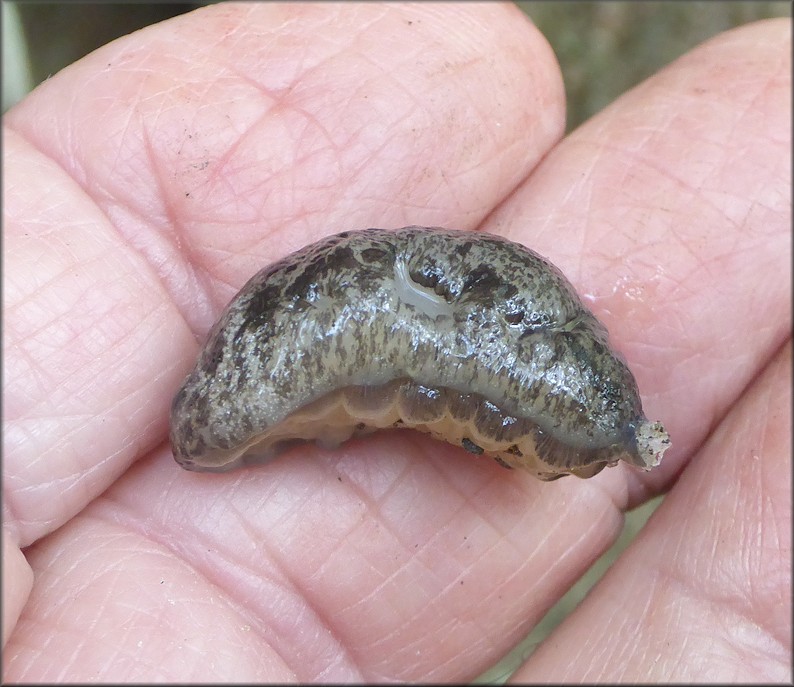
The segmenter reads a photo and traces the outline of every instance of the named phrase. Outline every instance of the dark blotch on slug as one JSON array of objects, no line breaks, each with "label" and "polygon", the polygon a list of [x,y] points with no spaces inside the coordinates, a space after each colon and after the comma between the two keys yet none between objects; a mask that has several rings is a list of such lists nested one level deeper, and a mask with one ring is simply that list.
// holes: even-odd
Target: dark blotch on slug
[{"label": "dark blotch on slug", "polygon": [[454,248],[455,251],[460,258],[465,258],[471,250],[474,245],[473,241],[465,240],[458,243]]},{"label": "dark blotch on slug", "polygon": [[485,264],[480,264],[471,271],[466,277],[463,283],[463,292],[477,292],[480,297],[491,297],[502,290],[505,285],[503,281],[492,266]]},{"label": "dark blotch on slug", "polygon": [[568,282],[550,262],[518,244],[488,234],[410,227],[395,231],[374,229],[346,232],[325,238],[260,271],[244,286],[213,327],[199,359],[172,403],[171,440],[176,459],[186,469],[220,471],[267,460],[299,440],[315,440],[329,446],[381,427],[408,427],[424,431],[477,454],[486,453],[507,467],[522,467],[544,481],[567,474],[588,477],[621,460],[646,470],[658,464],[670,441],[661,425],[645,419],[635,381],[622,359],[609,350],[606,330],[583,305]]},{"label": "dark blotch on slug", "polygon": [[363,261],[367,263],[382,263],[392,257],[392,253],[381,248],[367,248],[362,250],[360,254]]},{"label": "dark blotch on slug", "polygon": [[484,453],[484,449],[473,442],[467,438],[463,438],[462,443],[462,447],[468,452],[476,455],[480,455]]},{"label": "dark blotch on slug", "polygon": [[453,296],[450,290],[449,284],[442,266],[432,257],[428,257],[418,268],[415,268],[410,271],[410,277],[420,286],[433,290],[433,292],[449,301],[453,300]]},{"label": "dark blotch on slug", "polygon": [[517,311],[509,312],[504,316],[507,322],[512,325],[517,325],[521,323],[524,319],[524,315],[523,311]]}]

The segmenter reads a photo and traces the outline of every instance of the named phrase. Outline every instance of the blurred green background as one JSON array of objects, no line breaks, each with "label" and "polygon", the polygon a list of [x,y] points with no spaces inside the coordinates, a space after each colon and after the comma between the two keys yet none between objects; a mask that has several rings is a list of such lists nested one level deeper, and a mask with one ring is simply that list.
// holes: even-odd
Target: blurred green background
[{"label": "blurred green background", "polygon": [[[703,41],[723,31],[759,19],[791,16],[791,2],[592,2],[526,1],[516,3],[546,35],[560,62],[568,96],[568,130],[574,128],[637,83]],[[2,3],[3,34],[3,111],[22,97],[38,83],[99,46],[142,27],[191,10],[204,4],[152,4]],[[486,683],[502,682],[527,654],[573,609],[628,544],[661,501],[661,497],[628,514],[622,537],[551,611],[524,642],[495,667],[476,681]]]}]

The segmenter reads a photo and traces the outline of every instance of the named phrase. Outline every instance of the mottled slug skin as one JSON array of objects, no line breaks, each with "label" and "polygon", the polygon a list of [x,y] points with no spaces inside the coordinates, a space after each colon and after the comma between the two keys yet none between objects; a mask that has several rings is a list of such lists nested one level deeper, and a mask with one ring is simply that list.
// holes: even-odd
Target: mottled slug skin
[{"label": "mottled slug skin", "polygon": [[222,471],[270,459],[297,441],[315,440],[326,447],[381,427],[408,427],[427,432],[476,454],[488,454],[507,467],[522,467],[544,481],[567,474],[588,477],[621,460],[646,470],[658,464],[670,441],[661,424],[646,421],[635,380],[625,364],[609,349],[606,330],[582,304],[569,282],[550,262],[522,246],[494,235],[412,226],[395,231],[369,229],[332,235],[291,255],[256,274],[233,299],[211,331],[196,364],[172,402],[171,441],[176,461],[189,470]]}]

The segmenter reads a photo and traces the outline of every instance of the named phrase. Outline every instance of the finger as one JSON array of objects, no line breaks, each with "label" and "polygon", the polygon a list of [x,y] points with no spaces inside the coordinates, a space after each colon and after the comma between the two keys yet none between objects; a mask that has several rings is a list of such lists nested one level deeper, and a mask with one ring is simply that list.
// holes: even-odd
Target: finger
[{"label": "finger", "polygon": [[546,641],[514,677],[518,681],[605,682],[789,682],[791,678],[791,430],[791,347],[790,342],[775,355],[770,365],[725,418],[633,544],[571,616]]},{"label": "finger", "polygon": [[140,454],[158,444],[167,427],[168,395],[185,371],[180,352],[194,348],[194,339],[145,261],[125,246],[106,219],[80,189],[54,163],[10,131],[4,137],[5,170],[4,235],[8,269],[3,274],[4,333],[3,418],[4,475],[4,523],[21,547],[59,526],[105,488]]},{"label": "finger", "polygon": [[241,609],[209,580],[177,558],[153,536],[143,537],[126,523],[114,525],[90,513],[96,501],[56,533],[37,542],[25,551],[36,574],[35,588],[4,653],[3,682],[85,682],[91,679],[109,682],[149,682],[155,677],[164,682],[252,682],[265,676],[272,682],[294,681],[295,675],[241,614]]},{"label": "finger", "polygon": [[6,241],[12,258],[6,278],[8,374],[5,381],[6,496],[13,527],[22,546],[53,530],[108,486],[134,459],[164,439],[169,400],[197,350],[187,328],[202,336],[232,292],[263,264],[318,235],[355,226],[448,222],[474,226],[531,168],[563,130],[562,87],[551,50],[514,7],[425,6],[217,5],[136,33],[99,50],[47,82],[7,115]]},{"label": "finger", "polygon": [[[546,42],[516,8],[508,5],[280,5],[267,3],[209,7],[147,29],[93,53],[36,92],[8,116],[13,127],[62,164],[112,218],[117,230],[154,263],[190,322],[203,331],[237,288],[265,263],[324,234],[355,228],[416,224],[473,227],[520,182],[561,135],[564,127],[564,95],[556,61]],[[45,125],[52,111],[69,111],[69,120],[58,129]],[[209,297],[210,311],[198,307]],[[191,284],[185,269],[200,281]]]},{"label": "finger", "polygon": [[[648,416],[663,420],[674,444],[660,469],[648,474],[644,482],[654,490],[663,489],[791,332],[791,174],[790,155],[791,79],[790,24],[784,20],[753,24],[725,34],[696,49],[627,94],[567,138],[489,221],[486,228],[528,243],[557,263],[587,298],[638,379]],[[629,502],[635,505],[639,492]]]},{"label": "finger", "polygon": [[20,614],[29,596],[33,583],[33,572],[21,551],[15,544],[12,537],[4,529],[2,543],[2,563],[3,587],[2,620],[2,643],[4,648],[7,641],[15,627]]}]

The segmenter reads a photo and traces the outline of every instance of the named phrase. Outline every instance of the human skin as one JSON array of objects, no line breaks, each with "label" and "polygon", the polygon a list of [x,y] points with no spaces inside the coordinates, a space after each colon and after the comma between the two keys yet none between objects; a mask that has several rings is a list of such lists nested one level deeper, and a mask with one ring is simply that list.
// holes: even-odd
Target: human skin
[{"label": "human skin", "polygon": [[[764,21],[722,34],[665,68],[564,138],[564,91],[554,55],[539,32],[511,5],[216,4],[141,31],[103,47],[44,83],[4,117],[3,424],[3,681],[459,681],[472,679],[510,650],[619,535],[624,512],[665,491],[664,504],[589,596],[519,669],[515,679],[534,681],[791,681],[791,144],[790,21]],[[411,431],[382,432],[328,451],[306,445],[265,466],[222,475],[188,473],[174,463],[167,441],[169,404],[214,319],[240,286],[259,268],[328,233],[371,226],[398,227],[410,224],[484,230],[518,241],[551,259],[576,286],[636,375],[647,416],[663,421],[674,443],[660,467],[646,474],[619,466],[588,480],[567,478],[546,484]]]}]

